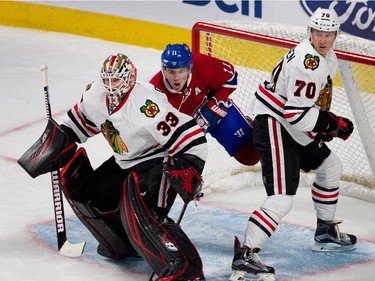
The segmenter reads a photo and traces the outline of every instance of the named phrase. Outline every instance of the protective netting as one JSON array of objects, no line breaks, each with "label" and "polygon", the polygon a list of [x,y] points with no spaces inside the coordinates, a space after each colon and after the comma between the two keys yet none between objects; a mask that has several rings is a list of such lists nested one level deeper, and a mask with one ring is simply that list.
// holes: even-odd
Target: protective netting
[{"label": "protective netting", "polygon": [[[354,62],[345,59],[345,55],[340,57],[340,61],[344,62],[333,80],[334,87],[331,111],[338,114],[352,119],[356,129],[347,141],[336,139],[329,143],[330,148],[342,159],[344,168],[343,180],[359,183],[371,188],[375,188],[374,166],[375,160],[375,85],[374,81],[375,75],[375,42],[347,35],[340,34],[333,48],[368,58],[373,60],[362,62]],[[196,51],[226,60],[234,64],[239,74],[238,89],[232,96],[235,102],[245,114],[252,115],[249,106],[249,102],[261,81],[270,78],[270,73],[281,58],[286,54],[290,47],[282,43],[291,41],[299,42],[307,36],[307,29],[303,27],[266,23],[223,21],[208,24],[220,27],[219,31],[206,26],[197,28],[193,33],[193,49]],[[205,174],[206,181],[210,182],[214,179],[226,174],[249,170],[248,168],[240,165],[234,159],[230,158],[217,142],[210,138],[211,144]],[[263,40],[252,40],[240,32],[247,31],[264,35],[270,36],[282,39],[279,44],[274,42],[269,44]],[[353,81],[343,81],[342,77],[352,77]],[[250,170],[259,169],[259,163],[257,167],[252,167]],[[198,31],[198,36],[194,35]]]}]

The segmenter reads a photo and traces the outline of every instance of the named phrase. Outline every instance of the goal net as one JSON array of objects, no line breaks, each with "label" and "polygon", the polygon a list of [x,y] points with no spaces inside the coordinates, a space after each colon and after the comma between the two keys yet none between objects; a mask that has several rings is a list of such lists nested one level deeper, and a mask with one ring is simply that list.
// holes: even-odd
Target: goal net
[{"label": "goal net", "polygon": [[[327,145],[340,157],[343,163],[344,172],[342,180],[350,183],[351,188],[356,185],[364,186],[366,190],[360,197],[367,197],[367,191],[373,192],[375,188],[375,69],[375,42],[340,33],[335,42],[334,48],[339,59],[339,70],[333,80],[333,95],[331,109],[335,114],[347,117],[353,121],[355,129],[351,137],[345,141],[336,138]],[[251,116],[250,102],[260,82],[264,80],[269,80],[271,71],[287,51],[307,36],[307,28],[278,24],[250,22],[223,21],[210,23],[199,22],[195,24],[192,30],[192,51],[205,54],[231,62],[236,68],[239,74],[238,88],[231,97],[244,113]],[[209,149],[209,156],[204,174],[207,185],[211,184],[216,179],[227,175],[261,170],[259,164],[253,167],[242,166],[227,154],[223,148],[213,139],[208,135],[210,144]]]}]

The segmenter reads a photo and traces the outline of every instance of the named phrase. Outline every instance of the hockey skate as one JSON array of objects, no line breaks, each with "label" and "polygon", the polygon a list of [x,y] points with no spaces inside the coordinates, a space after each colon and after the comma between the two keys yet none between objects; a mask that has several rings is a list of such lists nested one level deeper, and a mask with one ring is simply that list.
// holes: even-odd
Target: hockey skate
[{"label": "hockey skate", "polygon": [[[252,249],[245,247],[241,247],[240,243],[237,237],[235,237],[234,256],[232,264],[232,273],[229,279],[231,281],[275,281],[275,271],[273,267],[270,267],[264,264],[258,254],[258,252],[261,250],[256,248]],[[249,277],[244,275],[250,275]]]},{"label": "hockey skate", "polygon": [[315,242],[312,248],[313,251],[320,252],[348,251],[355,249],[355,245],[358,239],[354,235],[340,232],[338,225],[343,221],[325,221],[318,219],[317,227],[314,238]]}]

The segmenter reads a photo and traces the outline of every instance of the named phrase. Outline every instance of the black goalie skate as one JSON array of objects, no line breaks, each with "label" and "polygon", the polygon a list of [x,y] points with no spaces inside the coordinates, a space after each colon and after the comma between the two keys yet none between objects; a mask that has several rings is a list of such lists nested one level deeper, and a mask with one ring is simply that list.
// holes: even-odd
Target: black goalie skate
[{"label": "black goalie skate", "polygon": [[[275,281],[275,271],[273,267],[266,266],[259,257],[258,252],[261,250],[256,248],[252,249],[245,247],[241,247],[240,243],[237,237],[235,237],[234,254],[232,265],[232,273],[229,279],[231,281]],[[254,277],[248,277],[244,275],[250,275]]]},{"label": "black goalie skate", "polygon": [[316,232],[314,237],[315,243],[312,248],[313,251],[320,252],[346,251],[354,250],[357,239],[355,235],[340,232],[338,225],[343,221],[325,221],[318,219]]}]

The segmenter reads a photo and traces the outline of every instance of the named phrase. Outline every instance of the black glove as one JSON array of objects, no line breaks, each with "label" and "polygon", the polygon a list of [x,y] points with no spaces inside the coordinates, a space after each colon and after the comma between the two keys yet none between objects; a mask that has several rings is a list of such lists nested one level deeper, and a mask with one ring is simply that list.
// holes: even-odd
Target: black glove
[{"label": "black glove", "polygon": [[354,127],[353,123],[349,119],[339,116],[337,116],[331,112],[327,111],[320,111],[318,119],[316,124],[312,132],[317,132],[323,135],[329,135],[333,137],[338,137],[345,140],[350,136],[353,131]]},{"label": "black glove", "polygon": [[331,135],[324,132],[320,132],[315,136],[315,140],[322,140],[324,142],[331,142],[329,141],[333,140],[333,136],[331,136]]},{"label": "black glove", "polygon": [[204,162],[196,156],[184,154],[182,157],[173,157],[174,166],[168,163],[164,163],[164,167],[163,172],[167,177],[171,185],[177,192],[181,197],[185,203],[187,203],[195,199],[196,195],[200,192],[202,187],[203,181],[202,182],[201,172],[203,169]]},{"label": "black glove", "polygon": [[330,135],[334,137],[338,137],[344,140],[348,139],[349,137],[352,133],[354,129],[354,126],[352,122],[348,119],[343,117],[339,117],[339,120],[337,128],[330,132]]}]

